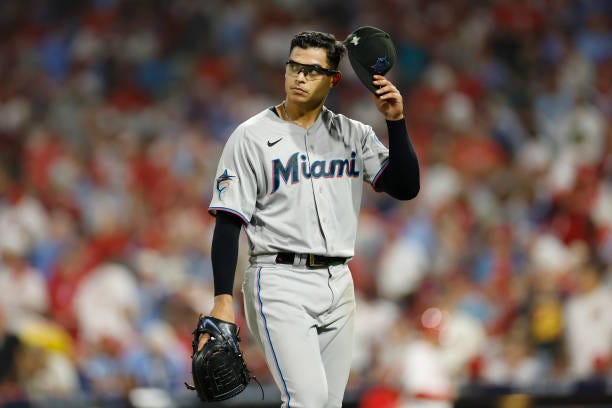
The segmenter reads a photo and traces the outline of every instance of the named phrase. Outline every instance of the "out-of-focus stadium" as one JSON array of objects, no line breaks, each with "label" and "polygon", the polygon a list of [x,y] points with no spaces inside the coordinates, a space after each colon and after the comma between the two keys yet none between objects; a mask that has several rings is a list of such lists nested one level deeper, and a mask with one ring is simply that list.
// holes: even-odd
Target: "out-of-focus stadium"
[{"label": "out-of-focus stadium", "polygon": [[[218,159],[225,140],[239,123],[283,99],[284,64],[293,34],[305,30],[326,31],[342,40],[358,26],[371,25],[389,32],[398,50],[397,64],[389,74],[405,98],[407,126],[421,163],[421,192],[415,200],[403,203],[368,190],[364,198],[355,257],[351,262],[357,298],[355,352],[344,406],[364,408],[459,407],[611,407],[612,395],[612,2],[604,0],[499,0],[495,1],[377,0],[201,0],[1,0],[0,13],[0,407],[189,407],[201,404],[182,384],[190,381],[191,332],[199,313],[211,310],[213,291],[209,253],[214,219],[207,213]],[[235,298],[246,361],[265,389],[265,399],[255,385],[222,407],[280,406],[279,394],[243,319],[239,275],[248,260],[243,240]],[[346,60],[341,65],[343,80],[326,101],[331,109],[372,125],[385,143],[385,123]]]}]

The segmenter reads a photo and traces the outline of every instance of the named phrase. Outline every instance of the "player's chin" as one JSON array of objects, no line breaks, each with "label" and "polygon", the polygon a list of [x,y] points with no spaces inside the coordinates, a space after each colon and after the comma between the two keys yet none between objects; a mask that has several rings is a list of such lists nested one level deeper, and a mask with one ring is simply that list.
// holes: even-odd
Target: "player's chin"
[{"label": "player's chin", "polygon": [[290,102],[302,104],[307,103],[311,100],[311,96],[309,95],[305,95],[297,93],[289,92],[287,94],[287,101],[291,101]]}]

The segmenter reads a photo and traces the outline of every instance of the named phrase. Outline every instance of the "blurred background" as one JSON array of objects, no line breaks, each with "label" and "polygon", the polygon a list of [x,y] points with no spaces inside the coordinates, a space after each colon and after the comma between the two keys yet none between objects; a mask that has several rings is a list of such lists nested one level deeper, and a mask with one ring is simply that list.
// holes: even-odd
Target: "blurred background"
[{"label": "blurred background", "polygon": [[[352,268],[357,296],[355,352],[345,405],[363,408],[481,406],[514,407],[612,405],[612,2],[604,0],[499,0],[495,1],[357,0],[154,0],[1,0],[0,17],[0,407],[34,406],[167,407],[198,405],[198,399],[182,385],[190,380],[190,341],[197,315],[212,306],[212,278],[209,251],[214,219],[207,214],[218,158],[225,141],[240,122],[283,99],[284,64],[293,34],[308,29],[329,32],[341,40],[360,25],[374,25],[390,33],[398,52],[398,62],[389,75],[404,95],[408,129],[421,163],[422,190],[415,200],[400,203],[366,188]],[[256,384],[224,406],[279,406],[279,397],[264,362],[245,326],[240,293],[240,273],[245,264],[246,244],[242,241],[235,299],[247,362],[266,390],[264,402]],[[345,78],[326,101],[329,108],[372,125],[386,143],[385,123],[345,59],[341,66]]]}]

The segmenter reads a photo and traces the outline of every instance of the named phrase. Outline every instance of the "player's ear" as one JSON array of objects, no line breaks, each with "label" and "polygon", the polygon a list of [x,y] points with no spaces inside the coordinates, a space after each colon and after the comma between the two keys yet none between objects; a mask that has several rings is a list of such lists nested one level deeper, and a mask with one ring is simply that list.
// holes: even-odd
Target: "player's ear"
[{"label": "player's ear", "polygon": [[331,85],[332,88],[336,86],[341,80],[342,79],[342,75],[339,71],[338,73],[334,74],[332,78]]}]

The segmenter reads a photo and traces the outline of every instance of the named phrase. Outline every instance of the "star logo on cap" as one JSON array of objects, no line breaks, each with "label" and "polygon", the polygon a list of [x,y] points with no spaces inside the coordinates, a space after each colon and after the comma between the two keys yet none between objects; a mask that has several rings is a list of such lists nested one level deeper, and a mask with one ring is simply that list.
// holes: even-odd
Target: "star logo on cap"
[{"label": "star logo on cap", "polygon": [[359,43],[360,38],[356,35],[353,35],[352,39],[351,37],[350,43],[351,43],[355,46],[357,46]]}]

